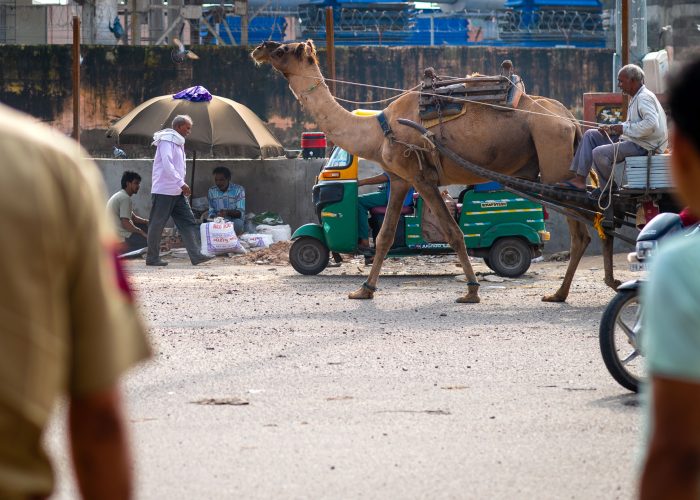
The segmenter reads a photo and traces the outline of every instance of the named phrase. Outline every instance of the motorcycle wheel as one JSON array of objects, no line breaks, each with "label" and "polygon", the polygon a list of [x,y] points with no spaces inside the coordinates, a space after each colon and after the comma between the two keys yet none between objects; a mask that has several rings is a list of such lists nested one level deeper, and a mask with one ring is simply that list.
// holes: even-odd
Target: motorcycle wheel
[{"label": "motorcycle wheel", "polygon": [[290,249],[289,256],[290,263],[297,272],[304,275],[317,275],[327,267],[329,259],[329,249],[320,241],[311,237],[302,237],[294,241]]},{"label": "motorcycle wheel", "polygon": [[607,306],[602,316],[599,329],[599,339],[601,352],[606,368],[615,380],[623,387],[634,392],[638,392],[640,383],[645,376],[644,369],[644,363],[640,351],[639,343],[641,332],[641,308],[639,300],[638,289],[619,291]]}]

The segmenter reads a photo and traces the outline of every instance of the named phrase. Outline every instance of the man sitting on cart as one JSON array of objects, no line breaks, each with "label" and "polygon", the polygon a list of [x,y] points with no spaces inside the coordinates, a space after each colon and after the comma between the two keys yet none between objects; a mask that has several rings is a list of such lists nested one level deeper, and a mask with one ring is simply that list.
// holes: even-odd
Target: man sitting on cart
[{"label": "man sitting on cart", "polygon": [[[627,157],[663,153],[667,146],[667,128],[666,115],[655,94],[644,85],[644,72],[639,66],[630,64],[621,68],[617,76],[618,85],[622,92],[630,96],[627,119],[624,123],[586,130],[569,169],[575,177],[556,186],[563,189],[582,191],[586,189],[586,179],[593,166],[600,178],[600,185],[604,187],[612,175],[614,164],[623,160]],[[599,192],[591,195],[599,195]]]},{"label": "man sitting on cart", "polygon": [[[370,209],[376,207],[387,206],[390,194],[390,181],[389,177],[385,172],[375,176],[358,180],[358,187],[367,185],[386,184],[386,188],[370,193],[365,194],[358,196],[358,250],[363,251],[369,250],[369,227],[368,218]],[[403,206],[411,206],[413,203],[414,188],[411,186],[404,200]]]}]

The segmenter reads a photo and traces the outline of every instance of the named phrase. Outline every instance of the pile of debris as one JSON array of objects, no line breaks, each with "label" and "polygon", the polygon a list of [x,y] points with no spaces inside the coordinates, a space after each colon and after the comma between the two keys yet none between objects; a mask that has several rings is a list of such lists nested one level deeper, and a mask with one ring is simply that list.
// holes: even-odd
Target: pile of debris
[{"label": "pile of debris", "polygon": [[285,266],[289,264],[289,251],[293,241],[278,241],[265,248],[252,249],[247,253],[233,256],[236,263],[247,264],[270,265]]}]

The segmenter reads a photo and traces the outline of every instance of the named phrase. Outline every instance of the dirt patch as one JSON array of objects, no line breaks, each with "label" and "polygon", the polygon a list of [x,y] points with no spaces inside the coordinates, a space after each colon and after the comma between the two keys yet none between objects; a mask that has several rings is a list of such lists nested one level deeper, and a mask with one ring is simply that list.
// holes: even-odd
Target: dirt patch
[{"label": "dirt patch", "polygon": [[293,241],[280,241],[272,244],[266,248],[256,249],[252,250],[245,254],[234,256],[236,263],[245,264],[272,265],[284,266],[289,265],[289,251]]}]

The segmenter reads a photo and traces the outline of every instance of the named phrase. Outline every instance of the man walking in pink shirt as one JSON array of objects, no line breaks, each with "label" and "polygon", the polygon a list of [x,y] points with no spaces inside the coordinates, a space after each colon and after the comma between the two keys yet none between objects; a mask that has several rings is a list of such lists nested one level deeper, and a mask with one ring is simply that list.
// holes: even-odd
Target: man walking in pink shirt
[{"label": "man walking in pink shirt", "polygon": [[173,120],[171,128],[155,132],[153,145],[157,146],[152,172],[152,204],[148,236],[148,248],[146,266],[166,266],[167,262],[160,259],[160,243],[162,231],[171,216],[181,234],[188,254],[193,266],[212,259],[200,253],[196,222],[187,198],[191,193],[191,189],[185,181],[186,166],[184,145],[192,127],[192,119],[186,115],[178,115]]}]

